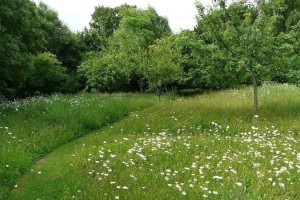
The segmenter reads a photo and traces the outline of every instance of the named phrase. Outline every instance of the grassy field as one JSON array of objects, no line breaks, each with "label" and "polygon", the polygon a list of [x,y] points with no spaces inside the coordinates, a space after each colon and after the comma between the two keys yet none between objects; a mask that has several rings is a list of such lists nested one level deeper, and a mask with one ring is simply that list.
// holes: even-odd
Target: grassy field
[{"label": "grassy field", "polygon": [[179,98],[173,101],[166,101],[140,111],[131,112],[129,116],[117,122],[67,144],[61,147],[30,168],[32,170],[16,183],[16,187],[10,194],[12,199],[205,199],[299,199],[300,173],[300,97],[300,89],[294,86],[282,85],[264,86],[259,89],[260,99],[260,111],[257,123],[252,121],[252,89],[248,88],[210,93],[191,98]]},{"label": "grassy field", "polygon": [[68,141],[75,139],[101,127],[106,126],[127,115],[134,111],[140,110],[153,105],[158,102],[157,97],[150,95],[124,94],[116,94],[112,95],[106,94],[79,94],[75,95],[55,95],[48,97],[41,97],[0,104],[0,199],[6,199],[8,192],[23,173],[27,171],[34,162]]}]

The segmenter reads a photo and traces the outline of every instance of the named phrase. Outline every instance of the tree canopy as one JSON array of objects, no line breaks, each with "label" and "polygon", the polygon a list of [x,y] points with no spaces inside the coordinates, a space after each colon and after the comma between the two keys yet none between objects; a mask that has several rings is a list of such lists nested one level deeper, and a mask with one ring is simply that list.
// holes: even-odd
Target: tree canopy
[{"label": "tree canopy", "polygon": [[78,33],[73,33],[59,18],[57,12],[51,9],[44,2],[37,5],[29,0],[2,0],[0,6],[0,95],[6,98],[25,97],[36,93],[73,92],[83,89],[90,91],[112,92],[123,91],[157,92],[158,96],[165,91],[176,91],[180,94],[191,94],[207,90],[214,90],[234,87],[244,84],[252,84],[254,89],[254,113],[258,114],[257,88],[264,81],[274,81],[284,83],[300,84],[300,42],[300,3],[296,0],[260,0],[254,3],[250,3],[246,1],[237,1],[229,3],[225,0],[217,0],[212,7],[206,8],[198,2],[196,6],[198,11],[197,22],[194,30],[184,30],[176,34],[172,33],[167,18],[159,15],[154,8],[140,9],[133,5],[123,5],[113,8],[101,6],[95,7],[89,27]]}]

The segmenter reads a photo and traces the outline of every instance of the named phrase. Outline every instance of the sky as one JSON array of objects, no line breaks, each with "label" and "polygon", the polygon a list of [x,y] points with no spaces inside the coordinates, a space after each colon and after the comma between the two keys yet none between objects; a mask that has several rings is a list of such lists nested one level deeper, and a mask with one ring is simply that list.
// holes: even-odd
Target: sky
[{"label": "sky", "polygon": [[[41,1],[45,3],[53,9],[58,12],[60,19],[74,32],[83,30],[84,27],[88,27],[91,19],[91,15],[93,12],[95,7],[99,5],[110,7],[115,7],[126,3],[130,5],[135,5],[139,8],[147,8],[150,4],[150,6],[154,7],[158,14],[165,17],[169,20],[169,24],[174,33],[178,32],[182,29],[188,29],[192,30],[196,24],[195,15],[196,17],[197,11],[195,5],[195,0],[32,0],[37,3]],[[210,0],[199,0],[204,5],[209,5]]]}]

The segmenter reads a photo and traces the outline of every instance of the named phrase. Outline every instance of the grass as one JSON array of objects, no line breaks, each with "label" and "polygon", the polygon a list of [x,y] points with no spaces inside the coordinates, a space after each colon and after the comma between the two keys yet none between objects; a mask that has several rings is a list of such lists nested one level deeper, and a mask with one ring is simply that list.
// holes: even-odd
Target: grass
[{"label": "grass", "polygon": [[90,134],[71,142],[48,155],[44,161],[32,167],[32,171],[26,174],[17,184],[17,188],[11,192],[11,199],[188,199],[299,199],[300,195],[298,191],[300,179],[300,125],[299,121],[300,109],[299,88],[286,85],[276,85],[260,87],[260,110],[258,122],[252,122],[252,89],[248,88],[211,93],[191,98],[182,98],[153,106],[141,111],[133,112],[127,117],[109,126],[104,127]]},{"label": "grass", "polygon": [[54,95],[47,97],[40,97],[6,103],[0,105],[0,183],[0,199],[6,199],[9,191],[24,172],[28,171],[29,167],[37,160],[43,157],[55,149],[69,141],[75,139],[101,127],[106,126],[129,114],[131,112],[143,109],[153,105],[158,102],[155,96],[149,95],[127,94],[91,94],[83,93],[75,95]]}]

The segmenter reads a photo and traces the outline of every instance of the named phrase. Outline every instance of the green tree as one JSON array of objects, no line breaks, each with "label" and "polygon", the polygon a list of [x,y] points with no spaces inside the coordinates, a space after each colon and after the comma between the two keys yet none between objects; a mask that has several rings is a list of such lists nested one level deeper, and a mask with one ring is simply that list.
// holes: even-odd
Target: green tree
[{"label": "green tree", "polygon": [[[148,49],[149,45],[153,44],[155,40],[171,33],[169,25],[167,19],[158,15],[154,8],[149,7],[145,10],[140,10],[133,7],[128,7],[125,9],[123,9],[121,13],[123,17],[119,29],[115,31],[113,36],[110,41],[109,46],[110,49],[115,49],[119,53],[125,56],[127,59],[123,59],[127,61],[126,64],[127,68],[130,69],[131,73],[130,79],[132,85],[137,82],[140,91],[143,92],[146,86],[146,82],[145,69],[147,65],[149,57]],[[132,88],[136,88],[133,85]]]},{"label": "green tree", "polygon": [[238,83],[237,74],[225,70],[227,64],[225,55],[217,45],[213,44],[207,44],[203,39],[199,38],[195,32],[185,30],[176,36],[176,43],[180,48],[182,57],[181,62],[181,66],[183,73],[179,80],[179,88],[183,93],[187,92],[191,93],[195,93],[204,89],[221,89],[236,85]]},{"label": "green tree", "polygon": [[139,38],[139,42],[142,47],[149,47],[147,46],[152,45],[155,40],[167,34],[170,34],[171,32],[167,19],[158,15],[154,8],[150,7],[149,7],[145,10],[141,10],[133,8],[124,9],[122,12],[123,18],[121,22],[120,28],[120,32],[125,31],[129,31],[128,34],[134,34],[138,36]]},{"label": "green tree", "polygon": [[300,28],[300,20],[297,25],[290,27],[288,33],[281,32],[277,37],[275,43],[276,48],[273,53],[274,57],[274,63],[272,63],[272,69],[270,73],[271,80],[282,83],[290,83],[300,85]]},{"label": "green tree", "polygon": [[130,78],[130,70],[126,66],[126,59],[127,57],[122,54],[118,53],[110,52],[91,52],[86,55],[86,60],[80,67],[80,72],[84,74],[87,79],[87,83],[86,90],[96,91],[111,92],[126,91],[126,87],[128,85]]},{"label": "green tree", "polygon": [[248,73],[252,83],[254,94],[253,116],[258,116],[258,79],[264,78],[264,74],[268,73],[270,65],[273,61],[272,53],[274,49],[274,42],[275,38],[274,33],[274,23],[276,20],[276,16],[268,17],[257,11],[255,6],[241,2],[234,3],[227,7],[226,1],[220,0],[218,8],[205,11],[202,5],[198,4],[199,17],[198,20],[198,32],[201,38],[218,46],[225,54],[226,60],[229,64],[225,66],[229,69],[225,69],[239,72]]},{"label": "green tree", "polygon": [[61,63],[56,57],[56,56],[50,53],[46,52],[46,53],[39,54],[32,59],[31,69],[29,74],[28,81],[28,87],[31,88],[31,93],[39,92],[44,93],[51,93],[57,91],[59,91],[66,77],[66,73],[65,75],[66,69],[62,67],[61,68]]},{"label": "green tree", "polygon": [[156,92],[159,98],[163,91],[168,85],[173,84],[178,80],[181,74],[180,63],[181,55],[180,50],[174,41],[174,37],[170,36],[166,37],[160,39],[155,42],[155,45],[151,46],[149,54],[150,56],[149,65],[146,71],[146,75],[149,85],[149,89]]},{"label": "green tree", "polygon": [[46,42],[45,46],[46,50],[56,55],[59,60],[63,66],[67,68],[69,72],[76,72],[77,68],[80,64],[81,60],[81,54],[83,50],[83,45],[80,40],[80,37],[70,31],[68,27],[59,19],[57,12],[51,9],[44,3],[40,3],[37,7],[37,11],[39,16],[39,26],[41,31],[42,29]]},{"label": "green tree", "polygon": [[89,29],[85,28],[81,35],[84,42],[88,51],[99,51],[103,50],[107,47],[108,43],[108,38],[109,38],[113,35],[114,31],[118,29],[120,25],[123,16],[122,14],[122,10],[125,10],[129,8],[137,8],[134,6],[132,6],[125,4],[118,7],[113,8],[101,6],[97,6],[94,11],[92,15],[92,19],[90,23],[89,22],[90,27]]},{"label": "green tree", "polygon": [[269,17],[276,17],[276,20],[274,24],[276,33],[278,34],[282,32],[286,32],[290,29],[289,28],[295,25],[299,22],[300,18],[300,1],[298,0],[259,0],[258,3],[258,7],[263,14]]},{"label": "green tree", "polygon": [[3,95],[8,98],[14,98],[24,86],[25,82],[26,73],[29,69],[32,55],[44,50],[45,41],[42,32],[38,27],[38,16],[36,12],[35,4],[28,0],[2,0],[0,4],[0,95]]},{"label": "green tree", "polygon": [[85,64],[80,69],[87,78],[88,89],[94,89],[105,91],[136,90],[137,87],[142,91],[144,91],[146,82],[145,73],[145,67],[148,61],[148,46],[154,43],[155,40],[167,34],[170,34],[170,28],[166,19],[158,15],[154,9],[150,8],[144,10],[140,10],[130,6],[121,7],[120,14],[122,18],[118,29],[113,31],[113,35],[107,39],[107,46],[104,51],[101,51],[101,54],[96,53],[96,58],[87,57],[92,60],[86,60]]}]

